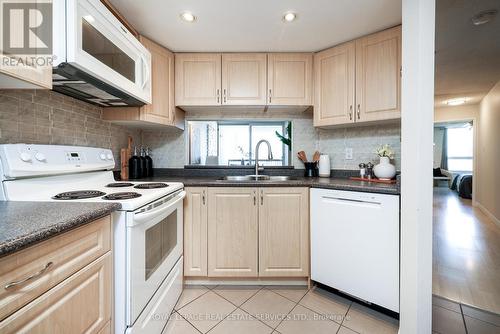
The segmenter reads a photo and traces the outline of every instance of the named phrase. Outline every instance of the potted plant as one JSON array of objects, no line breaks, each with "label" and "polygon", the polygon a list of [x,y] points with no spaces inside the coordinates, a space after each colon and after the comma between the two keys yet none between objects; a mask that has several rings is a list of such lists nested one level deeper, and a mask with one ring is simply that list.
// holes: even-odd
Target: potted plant
[{"label": "potted plant", "polygon": [[390,163],[390,160],[394,158],[394,152],[390,145],[386,144],[378,147],[374,152],[380,157],[380,163],[374,167],[374,173],[376,177],[382,180],[389,180],[393,178],[396,174],[396,170],[395,166]]}]

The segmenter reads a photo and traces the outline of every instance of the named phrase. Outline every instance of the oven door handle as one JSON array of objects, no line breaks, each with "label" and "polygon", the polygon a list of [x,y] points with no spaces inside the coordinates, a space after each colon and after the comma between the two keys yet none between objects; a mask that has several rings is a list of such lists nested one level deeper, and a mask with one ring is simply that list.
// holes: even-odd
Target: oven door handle
[{"label": "oven door handle", "polygon": [[134,221],[133,225],[138,225],[148,221],[153,218],[171,210],[171,208],[177,205],[179,201],[181,201],[186,195],[186,191],[180,191],[176,196],[166,203],[152,210],[143,212],[134,213]]}]

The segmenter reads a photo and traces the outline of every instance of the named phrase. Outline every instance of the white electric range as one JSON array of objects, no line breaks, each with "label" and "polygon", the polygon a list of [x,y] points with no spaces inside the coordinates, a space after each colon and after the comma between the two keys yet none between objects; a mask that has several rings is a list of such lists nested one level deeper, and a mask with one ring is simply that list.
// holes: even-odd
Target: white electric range
[{"label": "white electric range", "polygon": [[112,170],[116,164],[110,149],[55,145],[0,144],[0,176],[2,183],[0,190],[0,200],[15,201],[104,202],[116,202],[121,204],[121,209],[112,214],[114,235],[113,251],[114,259],[115,333],[161,333],[178,298],[182,292],[183,210],[183,199],[185,195],[182,183],[141,182],[115,181]]}]

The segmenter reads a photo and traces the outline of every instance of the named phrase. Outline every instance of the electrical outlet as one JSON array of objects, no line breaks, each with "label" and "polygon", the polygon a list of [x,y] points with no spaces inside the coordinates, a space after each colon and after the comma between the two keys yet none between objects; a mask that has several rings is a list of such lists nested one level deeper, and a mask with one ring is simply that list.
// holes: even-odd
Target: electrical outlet
[{"label": "electrical outlet", "polygon": [[353,149],[351,148],[345,148],[345,159],[348,160],[353,160]]}]

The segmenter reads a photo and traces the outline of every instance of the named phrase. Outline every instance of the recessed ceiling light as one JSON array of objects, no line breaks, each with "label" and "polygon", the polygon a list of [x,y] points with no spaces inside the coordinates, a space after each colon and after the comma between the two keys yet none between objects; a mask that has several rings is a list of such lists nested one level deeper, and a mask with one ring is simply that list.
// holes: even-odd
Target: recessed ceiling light
[{"label": "recessed ceiling light", "polygon": [[288,12],[284,14],[283,19],[286,22],[290,22],[294,21],[297,17],[298,16],[294,13],[292,12]]},{"label": "recessed ceiling light", "polygon": [[190,12],[188,11],[186,11],[182,13],[181,12],[180,17],[181,19],[186,22],[190,22],[190,23],[195,21],[196,20],[196,16]]},{"label": "recessed ceiling light", "polygon": [[491,10],[486,10],[481,12],[477,14],[472,17],[472,23],[477,26],[485,24],[493,20],[496,16],[498,12],[497,10],[493,9]]},{"label": "recessed ceiling light", "polygon": [[450,106],[454,106],[461,105],[467,102],[467,98],[463,97],[461,98],[450,99],[444,102]]}]

